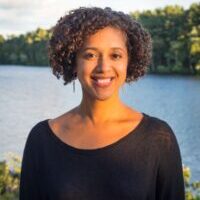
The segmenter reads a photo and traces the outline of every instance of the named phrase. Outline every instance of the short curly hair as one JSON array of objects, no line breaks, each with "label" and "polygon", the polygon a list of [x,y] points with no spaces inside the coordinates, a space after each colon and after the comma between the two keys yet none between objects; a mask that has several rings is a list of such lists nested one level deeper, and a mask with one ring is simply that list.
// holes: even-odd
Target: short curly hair
[{"label": "short curly hair", "polygon": [[77,52],[82,46],[86,38],[87,38],[95,33],[99,30],[104,28],[108,26],[118,29],[125,33],[129,60],[128,62],[127,71],[126,82],[130,82],[136,80],[145,74],[148,65],[150,64],[152,55],[152,44],[151,37],[148,31],[145,30],[140,23],[135,20],[129,15],[122,12],[114,11],[110,8],[86,7],[80,7],[80,8],[69,11],[69,13],[59,19],[56,25],[52,29],[52,35],[48,43],[48,52],[49,62],[52,69],[54,75],[58,78],[63,77],[64,81],[64,85],[71,82],[72,80],[76,79],[76,73],[74,73],[76,57]]}]

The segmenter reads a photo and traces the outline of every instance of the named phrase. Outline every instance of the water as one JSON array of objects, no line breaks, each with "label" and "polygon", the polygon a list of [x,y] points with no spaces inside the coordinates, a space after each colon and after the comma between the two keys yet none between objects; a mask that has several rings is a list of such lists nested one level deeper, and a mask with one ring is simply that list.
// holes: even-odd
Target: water
[{"label": "water", "polygon": [[[76,91],[74,94],[72,85],[64,86],[62,80],[57,80],[51,73],[50,68],[14,66],[1,66],[0,69],[0,153],[0,160],[2,160],[6,152],[15,152],[22,155],[25,142],[30,129],[39,121],[49,118],[53,118],[65,112],[78,104],[81,99],[81,93],[80,84],[76,80]],[[175,133],[180,147],[183,163],[191,168],[192,174],[192,180],[200,180],[200,127],[200,79],[192,77],[180,76],[170,76],[148,75],[130,85],[126,85],[122,88],[121,95],[122,99],[130,106],[140,111],[167,121]]]}]

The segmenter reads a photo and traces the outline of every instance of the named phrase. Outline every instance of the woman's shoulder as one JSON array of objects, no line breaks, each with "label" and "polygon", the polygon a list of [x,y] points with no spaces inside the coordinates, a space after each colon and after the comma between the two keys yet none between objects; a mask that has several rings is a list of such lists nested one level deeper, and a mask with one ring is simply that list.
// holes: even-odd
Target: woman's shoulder
[{"label": "woman's shoulder", "polygon": [[66,125],[71,121],[70,119],[72,114],[71,114],[73,110],[71,110],[61,115],[54,118],[51,118],[45,119],[36,123],[32,128],[29,135],[35,137],[40,137],[46,133],[52,130],[52,129],[55,130],[59,128],[57,127],[62,127],[60,126],[64,124]]},{"label": "woman's shoulder", "polygon": [[25,144],[25,150],[23,151],[27,152],[27,151],[31,153],[36,153],[36,151],[39,155],[42,146],[48,141],[47,138],[49,134],[48,133],[47,125],[48,121],[48,119],[46,119],[35,123],[35,125],[33,126],[28,134]]},{"label": "woman's shoulder", "polygon": [[145,114],[147,118],[148,123],[147,126],[148,126],[146,130],[147,130],[148,134],[149,135],[155,137],[164,139],[169,140],[176,140],[175,136],[176,137],[174,132],[170,124],[165,120],[161,118],[154,116],[150,116],[152,115]]},{"label": "woman's shoulder", "polygon": [[152,128],[154,127],[161,131],[161,130],[165,131],[167,128],[167,130],[171,129],[171,127],[167,121],[159,117],[151,115],[145,114],[147,115],[149,119],[149,123]]},{"label": "woman's shoulder", "polygon": [[36,143],[42,139],[42,138],[46,137],[47,134],[46,134],[48,131],[48,120],[50,119],[44,119],[44,120],[37,122],[33,126],[30,131],[28,135],[27,141],[30,141]]},{"label": "woman's shoulder", "polygon": [[50,119],[43,119],[43,120],[36,122],[34,126],[33,124],[33,128],[32,126],[30,133],[38,133],[45,130],[47,128],[48,122]]}]

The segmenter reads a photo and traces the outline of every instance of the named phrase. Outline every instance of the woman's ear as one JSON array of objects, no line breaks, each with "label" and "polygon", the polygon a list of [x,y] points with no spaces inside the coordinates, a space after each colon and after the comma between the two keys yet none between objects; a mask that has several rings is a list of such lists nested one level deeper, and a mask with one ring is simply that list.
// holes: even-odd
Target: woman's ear
[{"label": "woman's ear", "polygon": [[77,68],[75,66],[73,69],[73,74],[77,74]]},{"label": "woman's ear", "polygon": [[73,79],[76,79],[77,77],[77,72],[76,68],[74,68],[72,73]]}]

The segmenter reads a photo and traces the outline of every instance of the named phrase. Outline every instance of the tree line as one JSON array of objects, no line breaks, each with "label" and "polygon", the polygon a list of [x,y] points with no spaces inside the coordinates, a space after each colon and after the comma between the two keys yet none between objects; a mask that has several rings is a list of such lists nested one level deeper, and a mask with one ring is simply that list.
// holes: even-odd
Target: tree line
[{"label": "tree line", "polygon": [[[142,23],[145,28],[150,32],[153,40],[153,57],[152,62],[149,68],[149,72],[158,73],[169,73],[192,74],[200,74],[200,3],[192,3],[188,10],[178,5],[172,6],[167,6],[163,8],[159,8],[152,10],[146,10],[141,12],[137,11],[131,12],[130,16]],[[0,64],[12,64],[45,66],[49,64],[47,56],[47,42],[51,36],[51,29],[47,30],[39,28],[35,31],[17,36],[11,35],[5,38],[0,34]]]}]

